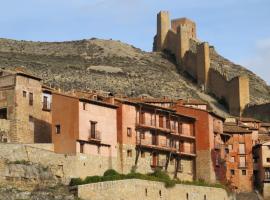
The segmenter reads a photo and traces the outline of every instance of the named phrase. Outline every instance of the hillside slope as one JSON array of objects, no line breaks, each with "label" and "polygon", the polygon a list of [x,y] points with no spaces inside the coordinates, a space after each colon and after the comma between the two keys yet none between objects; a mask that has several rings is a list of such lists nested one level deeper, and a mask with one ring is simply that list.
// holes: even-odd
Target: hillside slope
[{"label": "hillside slope", "polygon": [[[177,68],[173,61],[168,55],[161,53],[150,53],[142,51],[130,45],[122,43],[118,41],[94,39],[65,42],[40,42],[20,41],[5,39],[0,39],[0,67],[11,69],[17,66],[24,66],[32,73],[43,78],[45,83],[55,87],[60,87],[66,90],[76,89],[87,90],[92,90],[90,89],[109,91],[113,93],[119,93],[131,96],[137,96],[143,94],[147,94],[154,97],[168,96],[174,98],[200,98],[205,99],[196,86],[183,74]],[[221,63],[228,62],[226,70],[233,74],[241,73],[248,74],[251,78],[251,97],[252,103],[260,103],[270,101],[270,90],[264,81],[249,71],[242,67],[234,66],[228,61],[215,52],[211,54],[217,67]]]}]

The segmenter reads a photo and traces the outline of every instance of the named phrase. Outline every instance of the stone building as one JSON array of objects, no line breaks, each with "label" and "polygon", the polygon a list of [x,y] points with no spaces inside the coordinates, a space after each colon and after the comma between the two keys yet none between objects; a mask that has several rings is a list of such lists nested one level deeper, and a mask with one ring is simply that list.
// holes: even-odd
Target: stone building
[{"label": "stone building", "polygon": [[[118,104],[117,115],[117,125],[118,133],[117,138],[119,145],[119,160],[120,168],[123,173],[128,173],[133,168],[142,173],[147,173],[157,168],[159,168],[167,171],[171,177],[177,177],[183,180],[193,180],[195,177],[195,159],[196,155],[195,150],[195,131],[194,127],[195,119],[178,113],[172,109],[155,105],[158,102],[147,103],[140,101],[125,99],[117,99]],[[167,104],[164,100],[162,104]]]},{"label": "stone building", "polygon": [[265,199],[269,199],[270,197],[270,141],[259,144],[257,144],[253,149],[254,170],[254,187],[261,192]]},{"label": "stone building", "polygon": [[249,130],[240,126],[235,123],[231,122],[226,122],[224,125],[224,133],[232,135],[231,136],[226,143],[227,147],[226,171],[226,176],[227,182],[231,185],[233,190],[241,192],[248,192],[253,190],[253,171],[252,140],[252,131]]},{"label": "stone building", "polygon": [[42,143],[51,142],[50,133],[50,116],[51,116],[49,103],[49,99],[45,108],[45,101],[44,103],[45,94],[49,94],[49,90],[43,87],[40,78],[31,75],[19,70],[13,71],[2,70],[0,73],[0,122],[1,126],[0,131],[0,137],[2,142],[19,143]]}]

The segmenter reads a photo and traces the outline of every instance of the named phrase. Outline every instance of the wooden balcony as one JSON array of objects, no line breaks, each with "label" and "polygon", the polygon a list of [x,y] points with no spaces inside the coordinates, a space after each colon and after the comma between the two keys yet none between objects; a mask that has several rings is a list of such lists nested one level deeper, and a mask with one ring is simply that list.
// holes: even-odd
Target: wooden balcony
[{"label": "wooden balcony", "polygon": [[161,141],[154,143],[152,141],[148,140],[140,139],[142,140],[138,139],[136,141],[136,145],[137,145],[144,148],[149,149],[153,149],[165,152],[170,152],[177,153],[177,149],[175,147],[171,147],[167,142],[161,142]]},{"label": "wooden balcony", "polygon": [[167,133],[169,133],[167,134],[171,133],[171,129],[167,128],[160,127],[150,123],[136,123],[136,128],[139,129],[143,129],[158,130],[162,132]]}]

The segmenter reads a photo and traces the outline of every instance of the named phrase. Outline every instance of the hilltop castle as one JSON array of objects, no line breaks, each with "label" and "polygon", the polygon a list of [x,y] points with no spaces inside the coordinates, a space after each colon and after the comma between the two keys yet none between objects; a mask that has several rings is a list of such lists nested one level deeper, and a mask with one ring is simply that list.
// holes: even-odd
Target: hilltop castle
[{"label": "hilltop castle", "polygon": [[227,104],[230,114],[238,116],[242,114],[243,110],[250,101],[249,92],[249,79],[245,76],[238,76],[231,79],[227,77],[226,73],[222,73],[211,64],[211,48],[208,43],[199,41],[196,34],[196,24],[192,21],[186,18],[181,18],[170,21],[169,12],[165,11],[160,11],[157,16],[157,33],[154,39],[153,51],[165,51],[170,53],[174,56],[179,67],[195,79],[199,87],[204,91],[212,94]]}]

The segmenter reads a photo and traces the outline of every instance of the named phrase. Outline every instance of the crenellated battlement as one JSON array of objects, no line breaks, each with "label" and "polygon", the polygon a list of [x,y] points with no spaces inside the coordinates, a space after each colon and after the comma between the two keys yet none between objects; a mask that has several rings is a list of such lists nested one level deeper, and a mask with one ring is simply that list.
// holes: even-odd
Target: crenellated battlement
[{"label": "crenellated battlement", "polygon": [[[167,11],[160,11],[157,16],[157,33],[154,39],[154,44],[153,51],[164,51],[169,52],[175,56],[177,64],[197,81],[198,86],[205,92],[214,94],[218,98],[226,101],[228,107],[231,114],[239,116],[245,107],[249,102],[249,81],[247,76],[232,76],[222,69],[224,66],[214,66],[211,59],[211,48],[207,42],[201,42],[197,37],[196,23],[189,19],[183,18],[174,19],[170,21],[169,12]],[[223,65],[220,62],[219,65]]]}]

